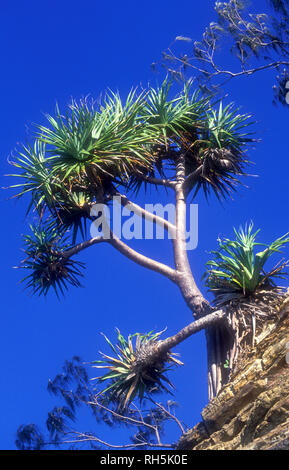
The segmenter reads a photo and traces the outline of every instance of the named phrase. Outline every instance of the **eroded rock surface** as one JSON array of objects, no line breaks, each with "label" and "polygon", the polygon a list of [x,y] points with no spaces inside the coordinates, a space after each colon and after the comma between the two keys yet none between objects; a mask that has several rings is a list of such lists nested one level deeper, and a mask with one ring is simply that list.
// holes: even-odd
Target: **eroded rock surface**
[{"label": "eroded rock surface", "polygon": [[177,449],[204,450],[289,450],[289,299],[285,300],[279,311],[279,320],[274,326],[270,325],[257,340],[257,344],[236,374],[231,379],[229,383],[221,389],[217,396],[204,409],[202,413],[203,420],[192,429],[182,436]]}]

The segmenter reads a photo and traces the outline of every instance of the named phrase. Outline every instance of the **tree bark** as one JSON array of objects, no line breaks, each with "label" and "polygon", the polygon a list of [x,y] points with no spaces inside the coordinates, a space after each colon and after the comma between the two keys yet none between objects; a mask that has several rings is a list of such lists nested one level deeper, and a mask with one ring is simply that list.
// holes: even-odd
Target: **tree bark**
[{"label": "tree bark", "polygon": [[[188,306],[197,320],[211,314],[213,309],[200,291],[193,277],[187,254],[185,234],[186,234],[186,198],[188,181],[190,182],[199,172],[194,172],[186,178],[185,169],[185,155],[180,155],[177,160],[176,167],[176,184],[175,188],[176,198],[176,236],[174,244],[175,266],[178,273],[177,283]],[[210,400],[217,394],[221,387],[223,382],[223,367],[225,360],[228,345],[223,342],[221,338],[225,338],[222,334],[223,326],[209,326],[206,331],[208,373],[208,394]]]},{"label": "tree bark", "polygon": [[192,274],[191,268],[188,260],[186,242],[186,197],[184,185],[185,179],[185,159],[184,155],[180,155],[177,160],[176,167],[176,184],[175,188],[176,200],[176,236],[174,242],[174,252],[175,266],[178,273],[178,278],[177,282],[183,296],[188,306],[195,316],[197,318],[207,314],[212,310],[209,304],[200,291]]}]

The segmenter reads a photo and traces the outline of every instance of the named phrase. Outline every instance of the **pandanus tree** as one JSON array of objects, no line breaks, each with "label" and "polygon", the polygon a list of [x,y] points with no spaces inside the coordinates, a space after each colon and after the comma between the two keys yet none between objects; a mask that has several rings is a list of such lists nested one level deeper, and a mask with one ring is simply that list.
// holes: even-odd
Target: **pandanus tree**
[{"label": "pandanus tree", "polygon": [[[106,338],[113,351],[113,357],[105,355],[93,367],[109,369],[98,381],[108,383],[103,392],[126,407],[135,397],[141,398],[156,388],[165,388],[169,383],[165,373],[169,364],[181,364],[171,349],[196,332],[205,329],[207,341],[209,397],[213,398],[229,376],[223,365],[229,361],[231,369],[236,361],[242,327],[253,331],[256,321],[247,322],[258,317],[257,308],[248,309],[248,318],[243,311],[238,315],[241,303],[258,305],[258,296],[267,295],[266,305],[273,305],[282,293],[273,283],[272,279],[283,272],[284,262],[266,274],[263,267],[267,259],[289,241],[286,236],[279,239],[260,253],[254,255],[255,237],[250,226],[243,232],[236,232],[236,241],[226,240],[220,244],[220,251],[214,253],[215,259],[209,263],[206,278],[207,285],[215,295],[215,305],[207,300],[196,283],[187,255],[186,236],[186,215],[189,195],[191,201],[202,190],[207,197],[211,193],[219,199],[225,199],[231,195],[246,172],[248,145],[254,141],[251,132],[246,131],[251,124],[251,116],[241,113],[232,105],[212,104],[208,98],[193,90],[189,81],[177,95],[171,97],[171,83],[166,79],[159,88],[149,88],[140,92],[133,90],[123,102],[118,94],[109,92],[97,103],[86,100],[71,103],[64,115],[57,107],[55,117],[47,116],[48,126],[37,126],[34,143],[23,146],[11,163],[18,170],[13,176],[21,180],[12,186],[17,189],[17,197],[30,196],[29,211],[33,210],[39,219],[39,224],[31,226],[32,233],[24,238],[26,257],[21,266],[28,271],[24,281],[33,293],[46,295],[53,288],[58,296],[70,286],[79,286],[84,265],[75,258],[81,251],[97,244],[107,243],[137,264],[159,273],[177,286],[195,319],[175,335],[161,341],[159,333],[130,335],[127,341],[118,331],[118,342],[115,346]],[[108,208],[116,196],[124,208],[128,206],[140,216],[164,227],[171,235],[174,263],[172,267],[143,255],[131,247],[113,232],[108,222],[103,222],[102,233],[89,238],[86,223],[95,221],[97,216],[93,211],[94,204],[105,204]],[[128,198],[137,194],[141,187],[161,186],[175,195],[174,223],[144,209]],[[82,242],[76,243],[77,237],[82,237]]]}]

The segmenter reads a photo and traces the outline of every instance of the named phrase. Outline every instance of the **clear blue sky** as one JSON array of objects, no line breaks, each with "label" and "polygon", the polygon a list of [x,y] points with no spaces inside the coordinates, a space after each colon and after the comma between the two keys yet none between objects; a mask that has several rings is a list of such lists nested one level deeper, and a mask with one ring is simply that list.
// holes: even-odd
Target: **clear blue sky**
[{"label": "clear blue sky", "polygon": [[[157,79],[149,67],[178,34],[199,37],[205,25],[213,19],[211,9],[213,1],[169,0],[147,1],[141,4],[130,0],[122,2],[72,1],[32,1],[26,2],[2,0],[0,8],[1,105],[0,128],[1,175],[11,172],[7,158],[18,142],[27,140],[33,122],[43,121],[43,112],[53,113],[56,101],[63,107],[72,97],[78,98],[90,94],[97,97],[106,86],[125,95],[132,86]],[[80,257],[87,265],[83,289],[71,289],[69,295],[60,302],[52,295],[45,298],[31,298],[18,283],[23,273],[11,268],[21,260],[21,234],[26,232],[25,202],[8,201],[8,192],[2,191],[0,198],[2,220],[1,239],[1,358],[1,424],[0,449],[13,449],[16,429],[22,423],[43,423],[49,410],[55,402],[46,391],[47,381],[58,373],[64,361],[77,354],[87,361],[95,359],[98,350],[104,348],[100,330],[111,337],[116,325],[126,334],[137,331],[161,330],[167,327],[167,334],[172,334],[191,321],[191,316],[178,291],[170,282],[135,265],[109,247],[95,246]],[[273,75],[267,72],[252,79],[234,82],[230,88],[230,99],[241,105],[244,112],[252,112],[258,121],[255,132],[263,140],[249,156],[256,163],[251,171],[260,177],[248,179],[248,189],[240,189],[234,200],[222,206],[212,199],[210,205],[199,197],[199,248],[189,254],[193,271],[199,281],[203,273],[209,250],[215,248],[218,235],[232,235],[232,228],[252,219],[262,228],[261,239],[266,242],[289,231],[288,208],[289,201],[288,188],[289,161],[288,156],[288,110],[271,106]],[[191,426],[199,421],[202,408],[207,401],[205,336],[200,332],[178,348],[186,365],[172,375],[177,390],[176,397],[180,404],[179,415]],[[144,253],[169,263],[172,259],[168,242],[137,242]],[[152,191],[145,202],[157,202]],[[1,177],[1,186],[8,186],[7,178]],[[264,5],[264,1],[258,0],[254,5]],[[115,440],[122,436],[116,431]],[[178,437],[172,433],[167,439]]]}]

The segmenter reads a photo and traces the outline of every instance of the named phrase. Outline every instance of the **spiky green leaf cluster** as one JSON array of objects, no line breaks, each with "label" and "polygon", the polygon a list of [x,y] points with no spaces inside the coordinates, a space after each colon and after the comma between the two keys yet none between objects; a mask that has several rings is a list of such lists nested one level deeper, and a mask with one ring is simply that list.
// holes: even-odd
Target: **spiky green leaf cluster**
[{"label": "spiky green leaf cluster", "polygon": [[225,107],[220,103],[218,111],[210,108],[206,111],[206,118],[204,121],[197,140],[192,145],[190,138],[187,144],[188,151],[186,155],[187,163],[187,171],[193,171],[198,172],[198,177],[194,182],[195,195],[202,188],[207,197],[212,190],[218,199],[227,198],[239,183],[240,176],[245,175],[245,166],[249,163],[243,151],[249,143],[254,141],[250,132],[247,132],[247,128],[252,125],[251,116],[247,114],[240,114],[239,110],[234,108],[232,103]]},{"label": "spiky green leaf cluster", "polygon": [[170,91],[172,83],[165,79],[161,86],[155,89],[151,87],[147,94],[144,110],[144,115],[150,128],[154,129],[158,135],[162,136],[162,143],[167,146],[173,143],[178,144],[184,133],[191,133],[192,138],[196,138],[196,130],[201,124],[205,116],[205,112],[209,104],[208,98],[200,98],[200,92],[191,92],[192,84],[189,80],[185,85],[183,89],[177,96],[170,97]]},{"label": "spiky green leaf cluster", "polygon": [[245,147],[252,139],[245,129],[249,124],[249,117],[238,113],[231,106],[224,108],[220,105],[218,112],[213,110],[208,98],[201,97],[199,92],[193,92],[191,82],[185,83],[183,89],[173,97],[170,83],[166,78],[161,86],[143,91],[132,90],[124,101],[117,93],[107,92],[98,104],[84,99],[78,103],[74,100],[63,115],[57,106],[55,117],[47,115],[48,125],[38,125],[34,144],[23,146],[12,162],[17,172],[11,176],[21,181],[11,186],[18,191],[16,197],[31,196],[28,209],[37,213],[40,220],[49,220],[56,230],[71,231],[73,245],[79,233],[85,239],[87,220],[91,220],[91,207],[96,203],[105,203],[110,200],[117,187],[121,185],[124,192],[133,190],[137,192],[149,176],[175,179],[177,155],[185,154],[186,175],[194,172],[195,176],[186,189],[198,192],[201,187],[207,195],[212,189],[219,198],[225,197],[236,185],[247,161],[244,151]]},{"label": "spiky green leaf cluster", "polygon": [[120,407],[124,408],[137,397],[141,401],[145,395],[153,392],[163,390],[170,392],[166,386],[174,387],[165,375],[164,375],[172,364],[183,364],[176,358],[176,354],[170,352],[163,354],[158,354],[157,347],[161,332],[157,333],[139,334],[129,335],[127,341],[117,329],[117,342],[115,346],[106,336],[104,336],[115,356],[112,357],[100,352],[103,359],[99,360],[93,362],[93,367],[100,369],[107,369],[110,371],[102,376],[97,378],[100,384],[107,381],[110,382],[108,386],[101,391],[102,395],[105,394],[109,401],[116,402]]},{"label": "spiky green leaf cluster", "polygon": [[159,88],[150,87],[146,92],[138,93],[134,89],[123,102],[118,94],[109,92],[98,105],[89,101],[72,102],[64,116],[56,107],[56,117],[47,116],[49,126],[37,125],[37,138],[35,144],[24,146],[12,163],[19,170],[15,176],[22,178],[22,183],[13,186],[20,188],[18,196],[30,193],[32,197],[32,206],[46,208],[57,213],[60,206],[69,210],[69,196],[73,193],[84,193],[89,203],[111,191],[112,184],[121,184],[129,188],[142,175],[160,175],[169,177],[168,172],[174,165],[177,153],[186,153],[187,174],[196,169],[200,170],[193,184],[197,190],[202,186],[207,193],[211,186],[219,198],[233,187],[247,162],[243,152],[244,148],[252,139],[245,129],[250,123],[249,116],[240,114],[229,105],[224,110],[221,104],[217,113],[211,108],[208,98],[201,98],[199,92],[193,92],[191,82],[186,83],[182,91],[171,98],[170,93],[171,83],[166,79]]},{"label": "spiky green leaf cluster", "polygon": [[107,178],[115,178],[126,179],[134,166],[151,166],[144,144],[148,143],[150,138],[145,131],[140,119],[142,113],[144,98],[143,94],[136,96],[135,90],[128,95],[127,99],[123,104],[119,95],[111,92],[106,95],[100,106],[96,110],[93,102],[89,105],[86,101],[78,103],[73,102],[63,117],[57,107],[56,119],[47,115],[51,127],[39,126],[38,138],[48,146],[48,151],[53,157],[53,169],[64,181],[85,178],[93,184],[101,184]]},{"label": "spiky green leaf cluster", "polygon": [[[285,277],[284,267],[288,264],[282,260],[273,268],[265,273],[265,264],[274,254],[279,253],[282,248],[289,242],[289,233],[277,239],[270,244],[259,243],[255,241],[260,229],[254,232],[252,222],[244,229],[234,230],[236,237],[234,240],[227,239],[219,240],[219,250],[210,252],[214,255],[214,259],[207,262],[208,267],[205,274],[207,287],[213,292],[218,299],[230,300],[239,295],[247,296],[253,294],[259,289],[267,286],[275,287],[274,279]],[[260,245],[266,247],[263,251],[256,252],[256,247]]]},{"label": "spiky green leaf cluster", "polygon": [[64,234],[53,226],[44,224],[43,226],[30,226],[32,234],[24,236],[24,250],[26,258],[23,262],[21,267],[30,271],[30,274],[21,280],[26,282],[27,288],[31,290],[33,294],[46,295],[51,288],[55,291],[56,295],[63,294],[67,290],[69,285],[78,287],[81,285],[79,279],[82,275],[81,271],[85,264],[74,260],[65,256],[65,251],[71,248],[71,246]]}]

